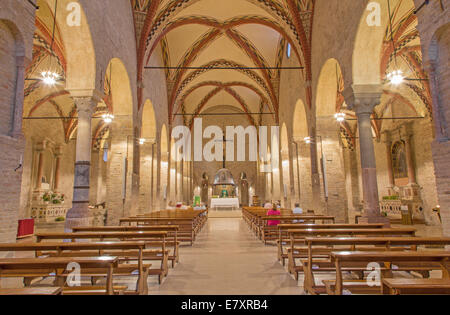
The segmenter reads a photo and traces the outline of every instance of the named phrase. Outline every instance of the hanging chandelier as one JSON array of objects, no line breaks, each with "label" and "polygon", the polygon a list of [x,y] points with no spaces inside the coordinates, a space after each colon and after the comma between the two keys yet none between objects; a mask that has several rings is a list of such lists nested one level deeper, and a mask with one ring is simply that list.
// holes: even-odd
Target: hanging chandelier
[{"label": "hanging chandelier", "polygon": [[345,113],[336,113],[335,116],[334,116],[337,121],[337,122],[341,123],[345,121],[346,115]]},{"label": "hanging chandelier", "polygon": [[112,123],[112,122],[114,119],[114,115],[107,113],[109,114],[106,114],[102,115],[102,120],[103,118],[104,123],[108,124]]},{"label": "hanging chandelier", "polygon": [[51,71],[45,71],[41,73],[41,79],[46,85],[53,86],[56,84],[59,77],[60,76],[56,73]]},{"label": "hanging chandelier", "polygon": [[59,78],[59,74],[52,70],[52,58],[54,55],[53,47],[54,45],[55,33],[56,23],[56,19],[58,4],[58,0],[55,0],[55,8],[53,24],[52,38],[50,46],[50,63],[49,70],[41,72],[41,79],[43,83],[49,86],[54,86],[57,82]]}]

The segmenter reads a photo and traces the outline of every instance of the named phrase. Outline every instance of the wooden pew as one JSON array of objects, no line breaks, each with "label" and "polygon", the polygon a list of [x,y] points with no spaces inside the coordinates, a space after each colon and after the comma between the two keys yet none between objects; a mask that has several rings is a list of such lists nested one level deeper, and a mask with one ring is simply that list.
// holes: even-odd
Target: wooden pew
[{"label": "wooden pew", "polygon": [[280,221],[280,224],[288,224],[303,223],[308,223],[315,224],[319,221],[324,224],[330,221],[333,225],[335,221],[335,217],[331,216],[326,216],[316,215],[312,216],[308,215],[292,215],[272,216],[268,216],[264,215],[259,217],[258,224],[258,234],[259,238],[263,240],[266,245],[268,241],[273,241],[278,239],[278,226],[271,226],[267,225],[268,221]]},{"label": "wooden pew", "polygon": [[[411,250],[416,251],[419,246],[444,246],[450,244],[450,238],[430,238],[408,237],[349,237],[331,238],[307,237],[304,241],[307,247],[307,259],[301,261],[304,274],[304,285],[305,291],[314,294],[318,294],[326,292],[326,288],[316,284],[314,274],[321,272],[335,272],[335,266],[330,260],[331,252],[339,250],[340,251],[394,251]],[[367,271],[367,264],[356,263],[351,266],[346,266],[346,270],[360,273],[360,278],[364,279],[364,272]],[[412,266],[398,266],[400,272],[404,267],[406,271],[415,271],[423,273],[423,275],[428,276],[429,267],[425,266],[419,266],[414,270],[410,268]]]},{"label": "wooden pew", "polygon": [[0,287],[0,296],[6,296],[10,295],[15,296],[30,296],[28,295],[36,296],[34,295],[40,296],[61,295],[62,295],[62,288],[60,287],[39,287],[35,288],[28,288],[6,289],[1,289]]},{"label": "wooden pew", "polygon": [[[401,251],[397,252],[393,251],[365,252],[358,252],[360,251],[351,252],[345,251],[347,252],[331,252],[331,261],[335,264],[336,272],[336,280],[324,282],[327,286],[327,293],[330,294],[342,295],[343,291],[346,286],[343,277],[342,272],[347,262],[351,264],[358,262],[366,264],[373,262],[381,262],[388,271],[381,270],[381,279],[388,278],[393,264],[408,263],[412,263],[411,270],[413,270],[417,264],[426,264],[431,267],[433,262],[437,265],[433,268],[442,271],[443,275],[443,279],[450,279],[450,251]],[[363,287],[367,285],[366,282],[360,282],[359,286]],[[350,284],[355,286],[355,288],[359,285],[355,283]]]},{"label": "wooden pew", "polygon": [[[91,242],[87,243],[71,242],[51,242],[29,243],[22,243],[0,244],[0,251],[7,252],[33,252],[37,258],[40,257],[104,257],[118,257],[119,261],[119,265],[114,270],[114,276],[132,276],[134,271],[138,272],[138,278],[136,284],[136,291],[123,293],[147,295],[148,291],[147,279],[149,275],[151,264],[144,264],[145,251],[146,243],[142,241],[129,242]],[[86,276],[95,277],[107,276],[104,270],[92,270],[83,272]],[[28,286],[35,277],[28,277],[24,274],[24,284]],[[128,264],[135,256],[137,264]],[[126,264],[120,263],[125,261]]]},{"label": "wooden pew", "polygon": [[71,263],[76,263],[80,265],[82,273],[86,269],[99,269],[107,271],[106,280],[106,286],[102,290],[98,287],[93,290],[82,290],[84,294],[96,294],[100,293],[110,295],[118,294],[113,285],[113,279],[114,269],[118,267],[118,257],[85,257],[81,258],[73,257],[52,257],[50,258],[8,258],[0,259],[0,278],[5,277],[23,277],[23,275],[36,276],[40,277],[43,276],[47,277],[52,276],[53,272],[58,286],[62,287],[68,274],[66,270],[67,266]]},{"label": "wooden pew", "polygon": [[179,246],[178,233],[179,227],[175,225],[148,225],[144,226],[103,226],[81,227],[76,227],[71,230],[75,233],[84,232],[128,232],[151,231],[164,231],[168,232],[166,239],[166,245],[172,248],[172,253],[169,252],[168,258],[172,263],[172,269],[179,260]]},{"label": "wooden pew", "polygon": [[184,242],[188,242],[192,245],[196,237],[203,227],[207,220],[207,210],[163,210],[161,211],[153,212],[148,214],[127,218],[123,218],[119,221],[121,226],[127,224],[131,226],[132,224],[141,225],[179,225],[178,237],[179,241]]},{"label": "wooden pew", "polygon": [[291,224],[297,221],[304,221],[304,223],[318,223],[319,221],[322,223],[334,223],[336,218],[332,216],[316,215],[294,215],[291,210],[282,210],[280,216],[267,216],[267,210],[259,212],[253,212],[250,223],[250,227],[259,239],[263,240],[264,234],[272,232],[277,232],[277,226],[268,226],[266,221],[281,221],[282,224]]},{"label": "wooden pew", "polygon": [[[145,242],[147,248],[155,248],[153,249],[146,249],[144,252],[144,260],[154,260],[161,261],[160,268],[152,269],[149,270],[149,274],[158,276],[159,283],[161,283],[163,278],[168,275],[168,258],[169,252],[166,248],[165,239],[167,235],[166,231],[123,232],[118,232],[102,232],[56,233],[36,233],[36,241],[40,242],[43,240],[72,240],[72,242],[79,240],[97,240],[101,242],[105,240],[137,241],[141,240]],[[136,260],[136,256],[130,256],[130,260]]]},{"label": "wooden pew", "polygon": [[304,245],[304,239],[307,237],[315,237],[320,236],[324,237],[339,236],[348,236],[352,237],[357,236],[375,236],[379,237],[384,236],[415,236],[416,229],[411,228],[385,228],[381,229],[298,229],[288,230],[290,241],[290,246],[288,249],[288,271],[293,274],[295,279],[298,280],[298,272],[303,271],[303,266],[297,266],[296,263],[295,258],[299,257],[306,257],[302,255],[302,248],[297,245]]},{"label": "wooden pew", "polygon": [[[278,260],[282,262],[283,266],[285,266],[285,260],[288,259],[288,255],[284,248],[285,245],[290,244],[290,238],[288,230],[299,229],[362,229],[379,229],[383,228],[384,224],[311,224],[298,223],[294,224],[281,224],[277,226],[278,231],[277,240],[278,256]],[[295,257],[294,254],[294,258],[299,258],[301,257]]]},{"label": "wooden pew", "polygon": [[382,290],[384,294],[397,295],[413,295],[417,294],[422,295],[450,295],[450,279],[383,279],[382,282],[383,289]]}]

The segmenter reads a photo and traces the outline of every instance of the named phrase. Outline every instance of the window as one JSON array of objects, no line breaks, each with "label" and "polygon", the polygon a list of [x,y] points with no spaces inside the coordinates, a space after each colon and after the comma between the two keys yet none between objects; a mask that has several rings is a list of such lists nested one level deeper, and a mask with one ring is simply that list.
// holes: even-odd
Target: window
[{"label": "window", "polygon": [[288,60],[291,56],[291,49],[292,51],[291,43],[290,45],[288,42],[286,52]]}]

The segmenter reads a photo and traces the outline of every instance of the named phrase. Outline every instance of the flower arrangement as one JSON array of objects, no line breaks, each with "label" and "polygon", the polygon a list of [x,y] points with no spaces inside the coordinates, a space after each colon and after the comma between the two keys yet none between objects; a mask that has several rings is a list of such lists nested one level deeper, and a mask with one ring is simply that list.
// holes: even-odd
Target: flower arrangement
[{"label": "flower arrangement", "polygon": [[42,200],[46,203],[57,204],[63,204],[65,200],[65,196],[64,194],[60,194],[53,192],[47,192],[42,196]]}]

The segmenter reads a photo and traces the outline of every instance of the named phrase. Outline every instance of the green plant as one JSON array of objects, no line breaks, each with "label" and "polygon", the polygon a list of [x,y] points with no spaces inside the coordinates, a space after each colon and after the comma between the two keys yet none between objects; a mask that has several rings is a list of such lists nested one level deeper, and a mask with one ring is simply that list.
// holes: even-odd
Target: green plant
[{"label": "green plant", "polygon": [[65,218],[63,217],[57,217],[55,220],[55,222],[64,222],[65,220]]},{"label": "green plant", "polygon": [[51,195],[49,193],[45,193],[42,198],[44,200],[42,201],[49,202],[51,201]]},{"label": "green plant", "polygon": [[400,199],[399,196],[394,195],[392,196],[385,196],[384,195],[383,200],[398,200]]}]

